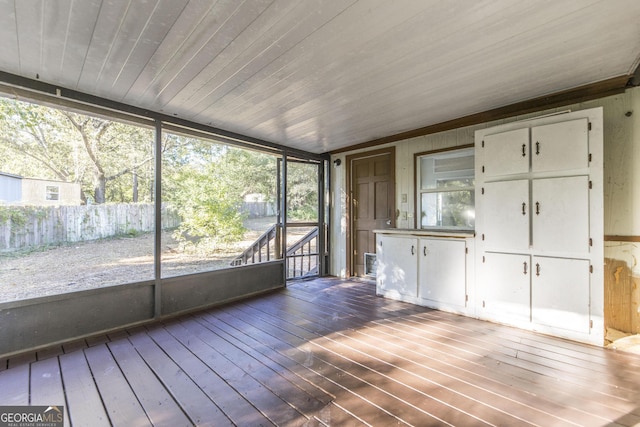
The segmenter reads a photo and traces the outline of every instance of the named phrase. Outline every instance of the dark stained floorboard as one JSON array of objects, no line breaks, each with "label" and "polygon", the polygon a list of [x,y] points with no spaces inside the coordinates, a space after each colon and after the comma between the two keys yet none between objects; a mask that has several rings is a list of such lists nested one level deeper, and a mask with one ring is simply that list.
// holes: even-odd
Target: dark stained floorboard
[{"label": "dark stained floorboard", "polygon": [[[31,363],[30,384],[30,404],[40,406],[57,406],[66,407],[66,401],[59,362],[57,356],[47,359]],[[64,417],[64,425],[69,426],[68,417]]]},{"label": "dark stained floorboard", "polygon": [[109,342],[108,346],[113,356],[116,360],[128,383],[153,425],[169,425],[177,427],[183,426],[187,427],[193,424],[173,398],[171,394],[157,378],[129,341],[125,338]]},{"label": "dark stained floorboard", "polygon": [[288,289],[163,322],[85,339],[0,360],[0,405],[64,404],[70,426],[100,425],[319,426],[401,425],[626,426],[640,425],[640,356],[594,347],[377,297],[371,283],[327,278],[289,283]]},{"label": "dark stained floorboard", "polygon": [[65,417],[70,417],[74,420],[76,425],[101,427],[100,426],[109,426],[109,419],[106,413],[89,367],[83,351],[73,351],[69,353],[59,356],[60,365],[62,373],[65,391],[66,401],[66,413]]},{"label": "dark stained floorboard", "polygon": [[84,351],[91,370],[99,393],[112,425],[117,426],[149,426],[151,423],[138,399],[105,343],[88,348]]},{"label": "dark stained floorboard", "polygon": [[20,406],[29,405],[30,375],[30,365],[25,363],[0,372],[0,405]]}]

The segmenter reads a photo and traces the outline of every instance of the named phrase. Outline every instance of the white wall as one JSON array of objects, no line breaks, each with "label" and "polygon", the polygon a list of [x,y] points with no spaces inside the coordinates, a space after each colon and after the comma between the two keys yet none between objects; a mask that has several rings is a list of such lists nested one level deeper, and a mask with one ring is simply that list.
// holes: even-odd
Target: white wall
[{"label": "white wall", "polygon": [[[459,146],[473,144],[475,130],[561,111],[574,111],[602,106],[604,110],[604,183],[605,236],[640,236],[640,87],[628,90],[623,94],[512,118],[415,138],[372,148],[377,149],[389,146],[396,146],[396,207],[410,215],[405,221],[398,219],[397,228],[414,228],[414,195],[415,191],[413,158],[414,153]],[[331,249],[330,274],[342,277],[346,275],[346,176],[345,156],[369,150],[356,150],[332,156],[331,192]],[[626,260],[635,277],[640,277],[640,242],[605,242],[605,257]],[[407,194],[407,203],[401,203],[402,194]],[[332,162],[340,158],[342,163],[339,167]]]},{"label": "white wall", "polygon": [[[22,180],[22,198],[21,205],[46,206],[60,206],[58,205],[73,206],[82,204],[81,195],[81,185],[78,183],[73,183],[24,178]],[[59,200],[46,200],[46,186],[56,186],[59,190]]]}]

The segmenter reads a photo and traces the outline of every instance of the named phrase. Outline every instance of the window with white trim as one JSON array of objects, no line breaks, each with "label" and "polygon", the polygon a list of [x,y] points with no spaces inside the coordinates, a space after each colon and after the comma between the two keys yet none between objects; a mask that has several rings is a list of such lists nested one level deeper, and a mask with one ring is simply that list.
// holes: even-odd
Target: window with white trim
[{"label": "window with white trim", "polygon": [[52,201],[56,201],[59,200],[60,187],[56,185],[47,185],[45,189],[45,196],[46,200]]},{"label": "window with white trim", "polygon": [[416,155],[416,162],[417,214],[418,227],[424,229],[461,230],[473,230],[475,225],[475,183],[474,160],[474,147],[461,149]]}]

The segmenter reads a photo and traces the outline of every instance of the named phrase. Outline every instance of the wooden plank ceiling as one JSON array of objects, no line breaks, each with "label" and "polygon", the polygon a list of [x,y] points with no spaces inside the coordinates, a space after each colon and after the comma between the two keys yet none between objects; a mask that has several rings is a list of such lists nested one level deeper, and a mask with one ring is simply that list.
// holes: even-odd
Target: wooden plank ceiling
[{"label": "wooden plank ceiling", "polygon": [[217,0],[0,0],[0,71],[33,79],[311,152],[327,152],[557,92],[629,74],[636,69],[640,52],[640,3],[636,0],[460,0],[452,1],[430,0]]}]

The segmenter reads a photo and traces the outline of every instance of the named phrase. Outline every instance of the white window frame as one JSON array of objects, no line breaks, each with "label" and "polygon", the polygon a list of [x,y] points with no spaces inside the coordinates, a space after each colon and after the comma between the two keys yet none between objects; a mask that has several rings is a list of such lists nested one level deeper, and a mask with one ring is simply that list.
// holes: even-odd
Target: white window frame
[{"label": "white window frame", "polygon": [[45,185],[45,200],[50,201],[59,201],[60,199],[60,186],[58,185]]},{"label": "white window frame", "polygon": [[[474,168],[461,170],[459,172],[443,172],[439,173],[439,177],[434,177],[435,180],[443,180],[467,179],[471,178],[473,184],[468,186],[423,188],[422,184],[423,182],[422,176],[423,172],[422,165],[422,160],[430,158],[437,159],[453,158],[457,157],[474,156],[475,154],[473,145],[449,149],[416,154],[414,163],[416,180],[416,228],[422,229],[433,230],[473,231],[475,227],[475,172]],[[438,194],[443,195],[450,192],[461,192],[470,190],[474,201],[473,211],[469,213],[468,225],[451,226],[453,225],[423,225],[422,215],[423,211],[422,201],[425,194]]]}]

